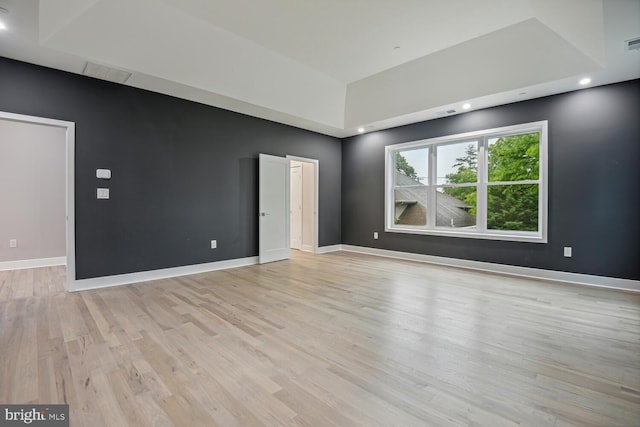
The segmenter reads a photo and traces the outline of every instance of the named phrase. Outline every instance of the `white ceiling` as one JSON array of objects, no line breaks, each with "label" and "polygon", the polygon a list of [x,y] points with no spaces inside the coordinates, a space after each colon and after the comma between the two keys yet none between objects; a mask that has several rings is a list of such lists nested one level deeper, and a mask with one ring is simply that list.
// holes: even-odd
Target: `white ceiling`
[{"label": "white ceiling", "polygon": [[0,0],[9,13],[0,15],[8,30],[0,32],[0,55],[80,74],[88,61],[132,72],[127,85],[164,93],[340,137],[356,134],[360,125],[369,131],[440,117],[443,110],[453,109],[461,113],[461,102],[469,102],[476,109],[578,89],[577,80],[588,74],[596,86],[640,77],[640,51],[625,52],[624,40],[640,36],[640,0],[276,0]]}]

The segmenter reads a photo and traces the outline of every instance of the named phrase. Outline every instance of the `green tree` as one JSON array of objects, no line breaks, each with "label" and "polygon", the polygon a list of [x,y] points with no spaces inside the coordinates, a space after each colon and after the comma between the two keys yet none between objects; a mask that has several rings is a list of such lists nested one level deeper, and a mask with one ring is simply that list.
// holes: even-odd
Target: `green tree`
[{"label": "green tree", "polygon": [[502,137],[492,144],[489,145],[488,176],[490,182],[505,181],[514,181],[538,179],[539,169],[539,133],[531,133],[529,134],[517,135]]},{"label": "green tree", "polygon": [[[488,187],[487,202],[487,225],[489,229],[508,230],[537,231],[538,227],[538,184],[514,184],[512,185],[493,185]],[[488,146],[488,174],[489,182],[508,182],[539,179],[539,133],[534,133],[519,135],[515,135],[499,138]],[[447,182],[455,184],[477,182],[477,151],[473,145],[469,145],[466,149],[464,155],[456,160],[453,166],[457,169],[455,173],[446,174]],[[444,192],[462,201],[472,207],[469,212],[476,215],[476,187],[458,187],[456,188],[445,188]]]},{"label": "green tree", "polygon": [[[464,156],[457,159],[453,166],[457,168],[457,172],[446,175],[447,182],[455,184],[477,182],[477,149],[472,143],[466,147]],[[448,187],[443,190],[445,194],[450,195],[472,207],[469,211],[472,215],[476,215],[476,187]]]},{"label": "green tree", "polygon": [[[537,231],[538,227],[538,184],[516,184],[489,186],[488,193],[487,225],[489,229],[508,230]],[[529,134],[517,135],[502,137],[489,146],[488,171],[489,182],[506,182],[538,179],[539,173],[539,134],[534,132]]]},{"label": "green tree", "polygon": [[463,157],[457,158],[453,166],[454,167],[458,168],[457,173],[451,173],[446,175],[447,181],[450,183],[468,183],[477,181],[477,151],[474,144],[469,144],[465,149],[465,153]]},{"label": "green tree", "polygon": [[509,185],[489,186],[488,193],[487,225],[489,229],[500,230],[536,231],[538,228],[538,184],[518,184],[514,185]]},{"label": "green tree", "polygon": [[413,179],[417,180],[417,173],[414,168],[407,162],[406,158],[399,153],[396,153],[396,170],[400,172]]}]

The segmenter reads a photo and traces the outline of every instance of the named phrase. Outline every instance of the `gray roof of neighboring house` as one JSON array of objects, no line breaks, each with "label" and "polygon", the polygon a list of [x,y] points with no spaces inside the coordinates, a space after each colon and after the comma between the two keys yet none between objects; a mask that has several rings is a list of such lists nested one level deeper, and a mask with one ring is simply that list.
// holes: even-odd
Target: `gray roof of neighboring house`
[{"label": "gray roof of neighboring house", "polygon": [[[427,187],[423,184],[397,171],[396,172],[396,184],[395,195],[395,205],[402,204],[407,205],[400,215],[397,222],[400,224],[415,225],[426,223],[426,209],[425,204],[427,193]],[[468,212],[471,206],[456,198],[445,193],[437,192],[436,196],[437,210],[436,225],[440,227],[450,227],[453,221],[453,226],[457,228],[461,227],[474,226],[476,222],[475,217]]]}]

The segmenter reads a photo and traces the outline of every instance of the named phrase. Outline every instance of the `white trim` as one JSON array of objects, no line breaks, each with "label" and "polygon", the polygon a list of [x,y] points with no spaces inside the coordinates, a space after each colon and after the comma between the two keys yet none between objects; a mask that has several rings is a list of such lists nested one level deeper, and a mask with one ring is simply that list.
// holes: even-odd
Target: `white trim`
[{"label": "white trim", "polygon": [[396,226],[392,229],[385,229],[385,232],[412,234],[429,235],[477,239],[491,240],[512,241],[536,243],[548,243],[541,239],[539,234],[533,232],[515,231],[509,231],[491,230],[484,232],[463,232],[461,228],[455,230],[444,227],[440,227],[432,229],[426,229],[417,227],[405,226]]},{"label": "white trim", "polygon": [[300,249],[298,249],[305,252],[309,252],[314,253],[314,247],[311,245],[301,245]]},{"label": "white trim", "polygon": [[343,251],[359,253],[377,256],[441,265],[523,277],[590,286],[640,292],[640,281],[583,274],[507,265],[435,256],[380,249],[348,245],[341,245]]},{"label": "white trim", "polygon": [[394,150],[406,150],[423,148],[426,145],[434,145],[446,143],[451,144],[459,142],[464,142],[469,139],[487,136],[494,137],[509,136],[513,134],[524,134],[530,132],[535,132],[539,131],[541,126],[545,125],[549,121],[544,120],[540,121],[501,127],[481,130],[463,133],[412,141],[403,143],[393,144]]},{"label": "white trim", "polygon": [[157,280],[221,270],[247,266],[258,264],[258,257],[248,257],[201,264],[163,269],[110,276],[78,280],[73,283],[74,287],[69,289],[71,291],[79,291],[117,286]]},{"label": "white trim", "polygon": [[542,232],[542,241],[546,243],[548,240],[548,230],[549,226],[548,215],[548,206],[549,194],[548,190],[549,172],[548,156],[549,148],[548,133],[549,135],[548,121],[542,121],[542,131],[540,135],[539,146],[540,151],[539,164],[539,175],[538,179],[540,180],[539,189],[539,219],[538,217],[539,226]]},{"label": "white trim", "polygon": [[[548,120],[489,129],[389,145],[385,146],[385,231],[390,232],[468,238],[539,243],[548,243],[547,231],[548,225]],[[395,180],[395,153],[424,148],[428,150],[427,215],[427,225],[411,226],[395,224],[395,206],[394,202]],[[520,135],[532,132],[539,133],[539,175],[537,180],[528,180],[501,182],[488,182],[487,150],[490,139],[503,136]],[[538,231],[530,232],[503,230],[487,229],[487,192],[489,187],[504,185],[525,185],[523,184],[538,185]],[[475,228],[454,228],[438,227],[436,223],[436,192],[438,188],[456,188],[477,186],[476,202],[477,210]],[[478,174],[476,182],[459,184],[437,184],[437,147],[468,142],[474,139],[478,147],[477,163],[478,167]]]},{"label": "white trim", "polygon": [[14,270],[35,268],[55,266],[65,265],[67,260],[66,257],[53,257],[51,258],[46,258],[34,259],[0,262],[0,271]]},{"label": "white trim", "polygon": [[20,122],[32,123],[57,127],[66,128],[66,141],[65,145],[66,149],[66,173],[65,180],[66,192],[65,196],[66,202],[66,253],[67,279],[65,286],[67,290],[72,289],[75,278],[75,197],[74,193],[75,149],[75,123],[67,121],[5,112],[0,111],[0,119],[10,120]]},{"label": "white trim", "polygon": [[342,244],[338,244],[336,245],[332,245],[320,247],[317,249],[316,254],[323,254],[340,251],[344,249]]},{"label": "white trim", "polygon": [[319,232],[318,233],[319,227],[318,213],[319,211],[319,161],[320,160],[290,155],[288,155],[285,157],[291,161],[295,161],[308,163],[312,163],[314,166],[314,223],[314,231],[313,246],[310,250],[313,254],[317,253],[319,246],[318,240]]}]

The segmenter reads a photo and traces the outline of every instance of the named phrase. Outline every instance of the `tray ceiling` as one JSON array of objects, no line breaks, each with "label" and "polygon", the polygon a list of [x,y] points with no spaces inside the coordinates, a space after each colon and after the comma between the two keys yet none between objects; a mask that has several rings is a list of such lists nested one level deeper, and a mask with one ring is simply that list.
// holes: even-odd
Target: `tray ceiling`
[{"label": "tray ceiling", "polygon": [[640,35],[640,1],[634,0],[603,1],[599,0],[459,0],[450,2],[417,0],[135,0],[59,0],[55,1],[19,0],[0,0],[10,13],[6,15],[8,30],[0,34],[0,55],[82,74],[87,61],[133,73],[125,84],[164,93],[337,136],[353,135],[359,126],[371,130],[439,117],[440,110],[459,109],[459,103],[470,102],[473,109],[576,89],[577,78],[590,75],[597,85],[640,77],[640,53],[624,51],[623,41]]}]

